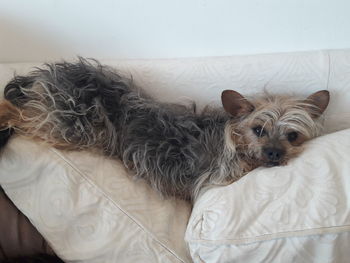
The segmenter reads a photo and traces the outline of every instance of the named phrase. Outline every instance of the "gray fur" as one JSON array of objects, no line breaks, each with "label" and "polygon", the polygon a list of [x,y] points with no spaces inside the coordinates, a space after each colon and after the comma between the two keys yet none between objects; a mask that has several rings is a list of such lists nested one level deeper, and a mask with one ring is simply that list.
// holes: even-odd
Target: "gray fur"
[{"label": "gray fur", "polygon": [[[18,107],[36,113],[26,117],[26,122],[33,126],[30,132],[53,144],[58,141],[63,141],[71,145],[76,149],[99,148],[107,155],[120,158],[128,168],[134,171],[138,177],[148,180],[152,186],[166,196],[175,196],[185,199],[192,199],[205,184],[212,178],[218,177],[218,173],[224,173],[226,177],[232,173],[232,159],[227,157],[224,134],[225,123],[231,118],[223,111],[219,110],[207,109],[198,115],[192,107],[160,103],[149,97],[134,86],[132,80],[121,76],[110,68],[81,59],[78,63],[69,63],[65,62],[47,65],[45,69],[38,69],[25,77],[16,77],[5,87],[5,98]],[[19,127],[16,132],[22,132]],[[207,175],[203,182],[203,175]]]},{"label": "gray fur", "polygon": [[[313,119],[306,109],[313,106],[304,101],[280,97],[261,98],[252,102],[255,109],[242,117],[232,117],[221,109],[208,108],[200,113],[196,112],[195,106],[184,106],[162,103],[153,99],[134,85],[132,79],[124,77],[108,67],[96,63],[81,59],[76,63],[65,62],[45,65],[46,67],[33,71],[30,75],[16,77],[5,87],[5,98],[20,110],[21,123],[8,127],[25,136],[39,138],[56,147],[79,150],[90,149],[97,149],[108,155],[119,159],[140,178],[147,180],[151,186],[167,197],[174,196],[188,200],[194,200],[203,188],[233,182],[255,167],[263,165],[261,151],[263,146],[252,132],[253,125],[258,121],[264,125],[271,122],[273,130],[279,131],[278,138],[286,142],[286,131],[296,130],[309,139],[319,134],[320,126],[317,119]],[[291,157],[301,150],[300,146],[293,146],[285,142],[291,150]]]}]

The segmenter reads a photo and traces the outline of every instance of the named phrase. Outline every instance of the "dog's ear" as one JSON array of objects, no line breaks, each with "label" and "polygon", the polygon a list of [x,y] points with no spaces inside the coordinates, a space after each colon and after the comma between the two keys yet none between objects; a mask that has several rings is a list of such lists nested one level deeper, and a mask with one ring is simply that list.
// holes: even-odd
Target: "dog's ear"
[{"label": "dog's ear", "polygon": [[235,117],[239,117],[250,113],[254,110],[254,106],[245,98],[239,93],[233,90],[226,90],[222,92],[221,98],[223,106],[226,112],[230,113],[231,115]]},{"label": "dog's ear", "polygon": [[325,90],[321,90],[310,95],[304,102],[309,105],[305,106],[312,118],[316,118],[320,116],[326,109],[329,103],[330,97],[329,91]]}]

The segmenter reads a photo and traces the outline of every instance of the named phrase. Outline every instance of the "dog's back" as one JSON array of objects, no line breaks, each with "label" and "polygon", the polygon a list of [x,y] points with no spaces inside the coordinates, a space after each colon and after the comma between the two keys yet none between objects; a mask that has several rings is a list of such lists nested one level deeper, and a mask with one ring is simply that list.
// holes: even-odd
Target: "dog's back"
[{"label": "dog's back", "polygon": [[5,87],[5,99],[12,105],[4,105],[14,111],[13,106],[18,109],[18,117],[12,117],[13,124],[8,126],[13,127],[20,134],[45,141],[58,148],[80,150],[95,148],[103,151],[106,155],[118,157],[140,177],[149,181],[153,187],[160,191],[164,196],[175,196],[185,199],[190,199],[201,174],[211,174],[222,165],[221,155],[224,147],[224,126],[229,117],[223,110],[207,110],[199,114],[194,111],[194,107],[190,107],[161,103],[156,101],[134,86],[132,80],[121,76],[111,69],[107,67],[81,59],[76,63],[69,63],[65,62],[48,65],[44,68],[36,70],[27,76],[16,77]]}]

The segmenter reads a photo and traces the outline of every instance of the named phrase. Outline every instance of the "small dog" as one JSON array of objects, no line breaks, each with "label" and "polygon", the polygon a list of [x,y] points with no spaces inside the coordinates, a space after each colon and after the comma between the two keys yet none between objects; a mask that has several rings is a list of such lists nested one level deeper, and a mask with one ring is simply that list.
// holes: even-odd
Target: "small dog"
[{"label": "small dog", "polygon": [[17,76],[5,87],[4,100],[0,105],[0,126],[2,130],[0,144],[4,145],[13,132],[27,137],[42,140],[59,149],[76,150],[97,149],[108,155],[119,159],[140,178],[147,180],[153,188],[159,191],[166,197],[174,196],[183,199],[193,201],[203,189],[215,185],[221,185],[233,182],[248,172],[260,166],[272,166],[283,165],[300,153],[304,142],[319,135],[322,127],[320,117],[329,103],[329,93],[325,90],[317,92],[302,100],[286,96],[278,96],[266,95],[248,100],[236,91],[226,90],[222,92],[223,109],[207,108],[200,113],[196,113],[195,106],[191,107],[158,102],[134,85],[131,79],[120,75],[110,68],[80,58],[75,64],[67,62],[48,64],[44,68],[35,70],[27,76]]}]

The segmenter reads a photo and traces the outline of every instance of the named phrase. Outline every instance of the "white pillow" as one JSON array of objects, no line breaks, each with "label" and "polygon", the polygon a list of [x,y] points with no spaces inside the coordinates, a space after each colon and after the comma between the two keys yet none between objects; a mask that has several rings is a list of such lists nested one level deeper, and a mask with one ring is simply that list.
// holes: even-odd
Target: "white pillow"
[{"label": "white pillow", "polygon": [[140,180],[135,183],[127,173],[120,162],[86,152],[62,152],[22,138],[14,138],[4,150],[0,159],[0,183],[10,198],[23,213],[28,216],[32,223],[49,242],[59,256],[67,261],[97,263],[121,262],[125,263],[146,262],[191,262],[190,255],[184,239],[184,235],[188,219],[190,215],[190,206],[185,202],[170,200],[163,200],[159,195]]},{"label": "white pillow", "polygon": [[208,190],[196,202],[187,228],[186,237],[194,262],[340,262],[349,262],[350,254],[350,185],[350,130],[345,130],[318,138],[308,143],[302,155],[290,162],[289,166],[257,169],[240,180],[228,186]]}]

